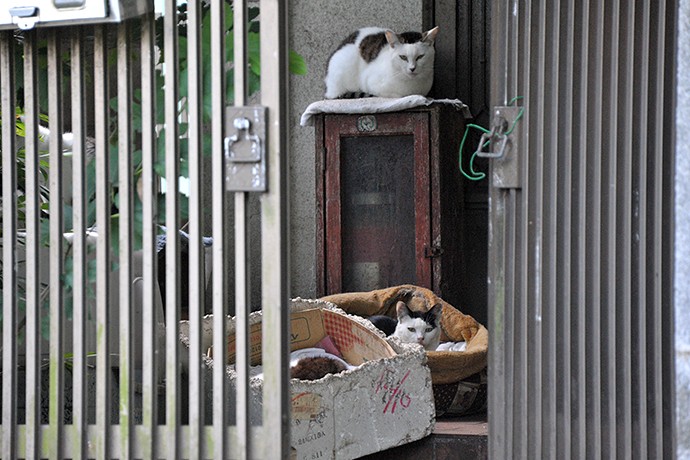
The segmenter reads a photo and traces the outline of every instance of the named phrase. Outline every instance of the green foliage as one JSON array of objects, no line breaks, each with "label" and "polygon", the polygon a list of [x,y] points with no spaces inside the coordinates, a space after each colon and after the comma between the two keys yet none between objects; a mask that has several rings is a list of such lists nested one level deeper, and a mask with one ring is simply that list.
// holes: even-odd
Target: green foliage
[{"label": "green foliage", "polygon": [[[211,92],[211,16],[209,6],[205,4],[202,8],[201,31],[202,118],[203,154],[210,155],[210,129],[213,100],[219,96]],[[109,155],[112,210],[111,215],[111,247],[115,256],[119,253],[120,193],[119,189],[117,123],[118,100],[116,95],[108,103],[113,114],[110,118]],[[248,10],[248,31],[247,35],[248,73],[247,88],[250,97],[260,91],[260,36],[259,9],[251,6]],[[178,58],[179,97],[178,112],[179,120],[188,111],[187,102],[190,65],[187,55],[187,4],[178,5],[178,29],[179,35]],[[48,247],[50,207],[48,180],[49,165],[46,152],[40,152],[39,173],[42,179],[39,192],[41,244]],[[156,123],[164,126],[164,57],[163,17],[156,21],[156,44],[160,51],[155,71],[156,105]],[[18,190],[17,197],[17,220],[19,232],[26,228],[26,161],[24,149],[19,147],[16,158]],[[74,284],[73,254],[71,244],[64,240],[64,273],[61,279],[64,287],[65,313],[69,320],[72,313],[72,291]],[[91,161],[86,165],[86,227],[93,227],[96,219],[95,162]],[[40,107],[48,107],[46,40],[38,42],[38,103]],[[134,89],[130,106],[134,141],[142,138],[142,90]],[[133,249],[138,250],[142,246],[143,206],[138,195],[133,196]],[[179,138],[179,177],[188,177],[188,143],[186,137],[188,126],[185,121],[178,124]],[[229,6],[225,11],[225,57],[226,63],[232,63],[234,55],[233,9]],[[166,133],[163,129],[158,135],[155,172],[165,179]],[[39,286],[42,312],[42,336],[47,337],[49,312],[48,307],[48,286]],[[293,74],[304,75],[308,68],[302,56],[290,50],[288,67]],[[95,298],[94,285],[96,274],[95,259],[87,263],[86,298]],[[133,168],[133,184],[137,184],[142,174],[142,151],[137,149],[131,153]],[[234,68],[228,65],[225,84],[226,90],[225,98],[228,104],[234,103]],[[64,233],[72,230],[72,205],[62,202],[63,209]],[[21,106],[23,100],[23,65],[16,65],[17,99]],[[26,305],[26,280],[20,277],[18,284],[19,307],[23,312]],[[17,108],[16,133],[19,138],[26,136],[22,109]],[[178,200],[181,220],[186,220],[188,215],[188,198],[180,193]],[[166,216],[164,195],[158,195],[158,223],[164,225]],[[22,33],[15,34],[19,46],[14,46],[18,63],[23,59]],[[64,85],[69,85],[69,56],[65,55],[63,62]],[[110,65],[116,65],[116,54],[114,48],[108,56]],[[87,69],[84,76],[88,83],[93,77]],[[41,113],[40,122],[48,123],[47,116]],[[23,246],[23,238],[18,238],[18,245]],[[3,315],[0,308],[0,322]],[[133,53],[139,52],[133,47]]]}]

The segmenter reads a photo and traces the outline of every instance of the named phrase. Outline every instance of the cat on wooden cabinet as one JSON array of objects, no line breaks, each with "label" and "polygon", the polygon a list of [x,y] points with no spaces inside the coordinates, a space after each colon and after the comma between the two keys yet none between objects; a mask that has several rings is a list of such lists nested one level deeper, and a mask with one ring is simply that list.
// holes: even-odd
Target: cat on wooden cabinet
[{"label": "cat on wooden cabinet", "polygon": [[397,34],[388,29],[376,27],[366,27],[358,30],[347,37],[329,59],[328,70],[325,80],[326,86],[325,98],[331,99],[349,97],[359,97],[363,95],[396,98],[412,95],[426,96],[430,90],[433,82],[434,64],[434,40],[439,30],[438,26],[426,32],[406,32]]},{"label": "cat on wooden cabinet", "polygon": [[410,310],[403,301],[399,301],[396,305],[397,321],[387,316],[379,315],[369,317],[369,319],[374,325],[388,336],[393,336],[399,338],[402,342],[409,343],[417,343],[423,346],[425,350],[432,351],[436,350],[439,346],[441,330],[440,324],[442,311],[442,304],[437,304],[426,312],[418,312]]}]

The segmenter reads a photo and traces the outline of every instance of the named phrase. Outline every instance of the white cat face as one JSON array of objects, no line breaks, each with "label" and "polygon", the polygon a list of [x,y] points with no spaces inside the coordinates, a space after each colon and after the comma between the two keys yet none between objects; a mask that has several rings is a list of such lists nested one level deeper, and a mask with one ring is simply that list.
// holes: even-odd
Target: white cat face
[{"label": "white cat face", "polygon": [[426,313],[420,315],[412,313],[403,302],[398,302],[396,308],[398,319],[398,323],[395,331],[393,335],[397,337],[402,341],[408,343],[416,343],[421,345],[427,350],[436,350],[439,344],[441,331],[440,324],[442,305],[438,304]]},{"label": "white cat face", "polygon": [[412,43],[401,42],[398,36],[390,31],[386,32],[386,37],[391,49],[391,56],[393,67],[401,74],[411,78],[415,78],[421,74],[425,74],[433,70],[433,62],[435,50],[434,46],[435,37],[438,32],[438,27],[422,34],[420,41],[416,41]]},{"label": "white cat face", "polygon": [[399,69],[401,73],[409,77],[413,78],[420,74],[419,69],[424,67],[434,51],[432,47],[418,44],[403,44],[405,45],[400,45],[394,50],[393,57],[394,65]]},{"label": "white cat face", "polygon": [[436,328],[431,327],[430,325],[420,318],[413,318],[407,317],[407,319],[400,322],[398,324],[394,335],[401,339],[403,342],[410,343],[417,343],[427,348],[427,346],[433,342],[433,339],[436,334],[435,332]]}]

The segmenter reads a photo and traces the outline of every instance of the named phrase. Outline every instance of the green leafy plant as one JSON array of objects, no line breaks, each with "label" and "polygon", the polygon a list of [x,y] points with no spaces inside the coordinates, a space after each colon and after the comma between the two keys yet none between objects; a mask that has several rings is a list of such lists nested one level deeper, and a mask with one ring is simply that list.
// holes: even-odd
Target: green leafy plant
[{"label": "green leafy plant", "polygon": [[[211,87],[210,10],[207,4],[202,9],[202,47],[201,64],[203,109],[202,125],[210,127],[212,101],[217,95],[212,94]],[[260,20],[258,7],[250,7],[248,18],[248,91],[250,96],[260,91]],[[119,202],[118,171],[117,116],[112,116],[109,136],[111,168],[111,244],[114,254],[118,254]],[[178,9],[179,53],[179,115],[187,112],[188,79],[190,64],[187,57],[187,4],[180,4]],[[43,179],[39,192],[42,244],[48,246],[48,230],[50,211],[49,191],[46,185],[50,166],[47,160],[47,152],[41,152],[39,172]],[[164,60],[163,17],[157,19],[156,43],[160,51],[155,73],[157,95],[156,122],[162,125],[164,121],[163,101],[164,97]],[[19,233],[17,244],[22,247],[24,243],[21,233],[26,227],[25,204],[25,183],[26,169],[24,149],[18,148],[16,165],[18,182],[17,218]],[[65,253],[63,281],[66,317],[70,318],[72,307],[73,265],[71,244],[66,241],[64,245]],[[87,197],[86,227],[95,226],[95,173],[94,162],[89,162],[86,169]],[[47,107],[47,63],[45,51],[46,42],[39,43],[39,107]],[[133,138],[136,142],[142,135],[141,90],[134,90],[131,104],[132,110]],[[181,121],[179,128],[180,177],[188,177],[188,162],[187,123]],[[134,199],[134,238],[133,245],[135,250],[141,248],[142,234],[143,206],[136,193]],[[233,9],[229,6],[226,10],[225,58],[228,63],[233,60],[234,47],[233,30]],[[164,130],[157,143],[158,149],[155,170],[162,178],[166,176]],[[307,73],[306,61],[298,54],[291,51],[289,58],[290,72],[300,75]],[[42,285],[41,290],[41,307],[46,312],[41,316],[46,324],[41,327],[44,338],[48,333],[48,286]],[[234,100],[234,67],[228,66],[225,98],[230,105]],[[142,172],[142,152],[136,149],[132,154],[134,184],[140,179]],[[63,203],[64,233],[72,230],[72,208],[70,203]],[[17,99],[20,104],[23,99],[23,70],[21,65],[16,65]],[[95,265],[90,261],[87,268],[87,294],[93,297],[93,284],[95,280]],[[26,280],[20,277],[18,284],[19,307],[22,312],[26,305]],[[22,109],[17,109],[16,136],[22,139],[25,134]],[[180,218],[186,220],[188,213],[186,196],[179,194]],[[18,33],[14,35],[18,44],[15,48],[18,63],[23,59],[22,34]],[[165,224],[165,208],[162,194],[159,198],[159,224]],[[63,73],[66,85],[69,81],[69,56],[65,55],[63,62]],[[203,135],[204,154],[210,155],[210,135],[207,130]],[[116,95],[109,102],[114,115],[117,110],[118,101]],[[110,63],[116,63],[114,48],[110,57]],[[41,113],[40,120],[47,124],[47,117]],[[87,69],[85,79],[90,80],[92,76]]]}]

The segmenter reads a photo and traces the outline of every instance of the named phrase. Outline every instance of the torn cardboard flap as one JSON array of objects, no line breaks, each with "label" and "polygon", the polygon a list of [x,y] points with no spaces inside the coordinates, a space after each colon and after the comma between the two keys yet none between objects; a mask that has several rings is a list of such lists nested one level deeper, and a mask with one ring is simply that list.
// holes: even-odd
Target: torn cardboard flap
[{"label": "torn cardboard flap", "polygon": [[[360,365],[368,361],[396,356],[396,354],[388,343],[375,333],[344,315],[333,311],[320,309],[309,309],[292,313],[290,321],[291,333],[291,351],[312,347],[327,336],[331,338],[345,360],[352,365]],[[251,365],[261,364],[262,353],[261,322],[251,324],[249,333],[250,347],[250,359]],[[236,358],[236,342],[234,334],[228,334],[228,363],[233,364]]]}]

